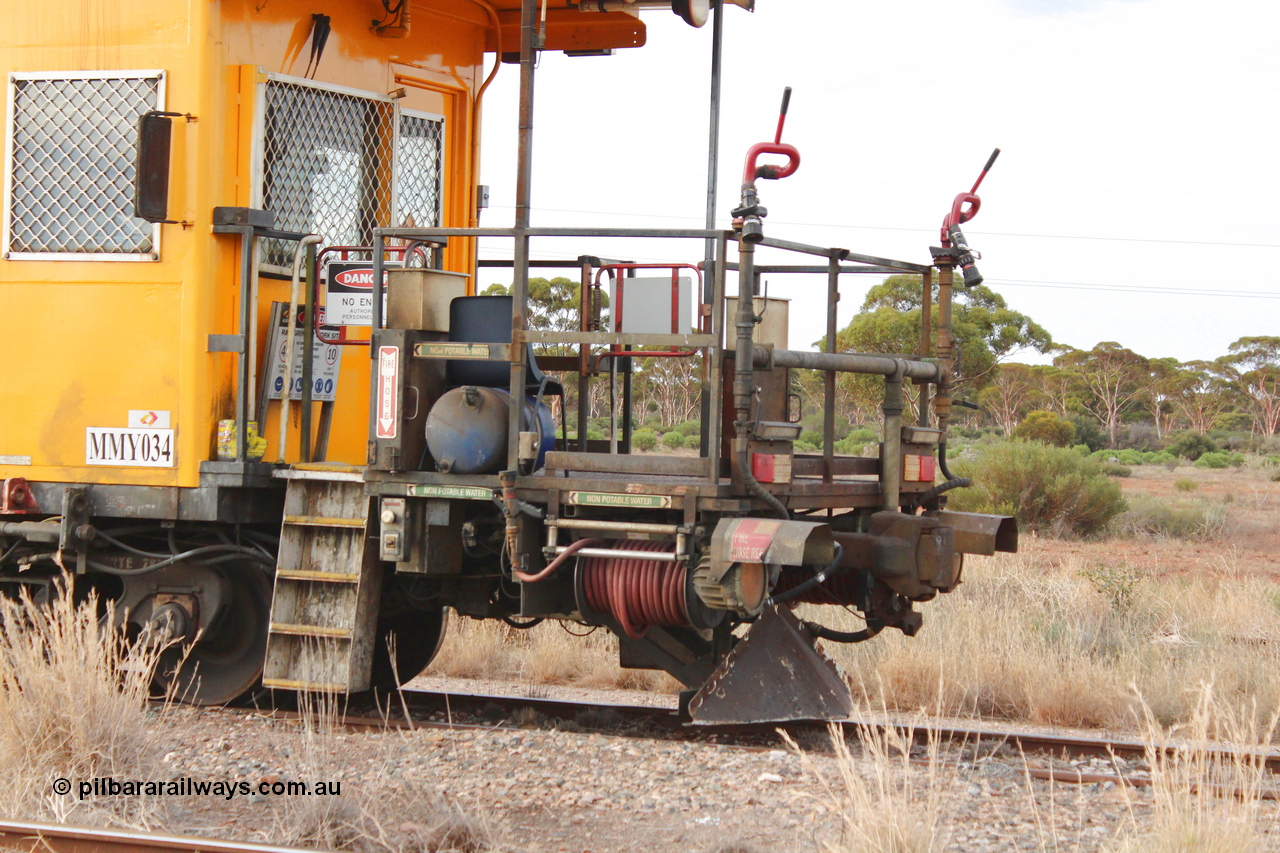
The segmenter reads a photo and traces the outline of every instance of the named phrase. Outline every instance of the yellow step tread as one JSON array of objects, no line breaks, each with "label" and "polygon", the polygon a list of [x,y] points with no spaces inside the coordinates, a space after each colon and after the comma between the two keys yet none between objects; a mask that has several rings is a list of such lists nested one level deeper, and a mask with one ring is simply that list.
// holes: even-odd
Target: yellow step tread
[{"label": "yellow step tread", "polygon": [[273,623],[269,627],[269,633],[344,639],[350,639],[352,635],[352,629],[321,626],[286,623]]},{"label": "yellow step tread", "polygon": [[358,583],[360,579],[359,573],[344,573],[308,570],[278,569],[276,573],[276,578],[290,580],[317,581],[340,583]]}]

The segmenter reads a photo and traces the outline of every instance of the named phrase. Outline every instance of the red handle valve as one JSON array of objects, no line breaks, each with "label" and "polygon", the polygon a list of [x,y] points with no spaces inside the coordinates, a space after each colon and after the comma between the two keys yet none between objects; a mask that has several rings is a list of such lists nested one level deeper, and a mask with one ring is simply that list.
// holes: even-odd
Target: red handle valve
[{"label": "red handle valve", "polygon": [[958,194],[955,198],[951,210],[945,218],[941,227],[941,237],[944,246],[950,246],[949,230],[954,226],[970,221],[980,209],[981,199],[975,194],[971,192]]},{"label": "red handle valve", "polygon": [[[797,170],[800,164],[800,153],[794,146],[784,143],[764,142],[755,144],[748,150],[743,179],[743,185],[752,184],[758,179],[776,180],[790,176]],[[786,156],[789,161],[783,166],[769,164],[757,166],[757,159],[762,154],[777,154]]]}]

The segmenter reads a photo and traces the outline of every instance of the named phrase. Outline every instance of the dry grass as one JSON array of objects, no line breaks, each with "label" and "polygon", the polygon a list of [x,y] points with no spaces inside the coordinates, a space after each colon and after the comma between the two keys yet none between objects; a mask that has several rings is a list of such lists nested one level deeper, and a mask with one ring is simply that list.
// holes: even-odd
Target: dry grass
[{"label": "dry grass", "polygon": [[[1169,729],[1163,728],[1149,711],[1145,714],[1148,763],[1152,781],[1152,810],[1151,819],[1125,839],[1118,849],[1127,853],[1226,853],[1277,849],[1277,841],[1263,832],[1275,816],[1264,814],[1264,797],[1275,792],[1270,771],[1265,767],[1264,756],[1275,735],[1277,718],[1274,713],[1264,720],[1251,709],[1244,712],[1219,700],[1211,683],[1202,683],[1196,691],[1195,709],[1188,723]],[[1240,748],[1225,758],[1213,751],[1222,739]]]},{"label": "dry grass", "polygon": [[[966,566],[966,583],[945,599],[927,607],[925,626],[915,638],[884,634],[869,643],[832,649],[865,697],[884,694],[894,710],[937,708],[950,715],[974,715],[1058,725],[1140,730],[1144,717],[1133,695],[1133,686],[1145,697],[1154,719],[1164,724],[1189,723],[1196,711],[1196,698],[1186,687],[1213,678],[1221,695],[1267,708],[1280,706],[1280,683],[1273,677],[1280,659],[1280,585],[1264,578],[1199,576],[1163,578],[1126,565],[1087,564],[1077,560],[1047,561],[1034,552],[1000,556]],[[840,627],[829,607],[820,615]]]},{"label": "dry grass", "polygon": [[157,649],[126,649],[109,620],[100,618],[96,598],[76,607],[67,595],[55,595],[51,604],[35,604],[25,592],[19,599],[0,599],[0,769],[7,786],[0,810],[8,817],[95,825],[104,823],[148,828],[161,819],[156,800],[138,797],[78,798],[76,789],[63,796],[52,792],[54,779],[67,779],[74,784],[95,778],[152,779],[158,766],[158,752],[148,733],[147,718],[157,710],[147,707],[148,690],[158,657]]},{"label": "dry grass", "polygon": [[860,725],[858,735],[862,755],[855,759],[839,726],[828,729],[838,775],[834,782],[827,779],[787,733],[779,732],[791,750],[799,755],[806,768],[821,782],[842,821],[840,840],[819,842],[822,853],[932,853],[943,848],[946,838],[943,823],[944,804],[950,799],[949,794],[958,783],[955,767],[944,762],[938,739],[930,737],[921,757],[912,760],[914,731]]}]

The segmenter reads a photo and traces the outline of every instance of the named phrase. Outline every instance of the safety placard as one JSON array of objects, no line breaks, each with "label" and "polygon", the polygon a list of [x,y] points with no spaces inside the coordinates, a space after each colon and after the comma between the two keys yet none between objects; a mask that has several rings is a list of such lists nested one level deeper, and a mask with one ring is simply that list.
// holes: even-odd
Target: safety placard
[{"label": "safety placard", "polygon": [[376,437],[380,439],[393,439],[397,436],[398,406],[399,349],[395,346],[380,346],[378,359],[379,363],[377,387],[376,414]]},{"label": "safety placard", "polygon": [[86,464],[94,465],[174,468],[174,429],[141,429],[110,427],[86,427]]},{"label": "safety placard", "polygon": [[[334,261],[326,264],[326,307],[329,322],[339,326],[371,326],[373,321],[373,269],[370,261]],[[386,274],[390,265],[385,265],[383,278],[384,290],[384,318],[385,312]]]},{"label": "safety placard", "polygon": [[589,492],[583,491],[572,491],[567,494],[566,503],[573,505],[607,507],[646,508],[670,508],[672,504],[671,496],[663,495]]},{"label": "safety placard", "polygon": [[409,484],[406,491],[407,495],[414,497],[477,500],[488,501],[494,499],[495,489],[476,486],[442,485],[434,484]]},{"label": "safety placard", "polygon": [[[338,337],[339,329],[324,325],[326,318],[323,309],[319,309],[318,315],[322,325],[319,334],[312,334],[312,377],[311,400],[329,402],[335,401],[343,347],[331,342]],[[281,398],[284,382],[289,306],[283,303],[274,303],[267,351],[271,354],[267,385],[267,399],[277,400]],[[301,321],[295,328],[290,400],[302,400],[304,344],[309,325],[303,315]]]}]

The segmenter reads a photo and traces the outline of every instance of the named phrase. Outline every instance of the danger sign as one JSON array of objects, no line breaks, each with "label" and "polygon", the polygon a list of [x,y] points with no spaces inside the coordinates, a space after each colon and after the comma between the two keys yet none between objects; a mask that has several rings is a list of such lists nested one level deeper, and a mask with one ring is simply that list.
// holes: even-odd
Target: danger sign
[{"label": "danger sign", "polygon": [[[374,274],[370,261],[336,262],[326,264],[326,305],[327,321],[333,325],[346,326],[371,326],[373,321],[373,292]],[[384,295],[387,271],[384,267]]]}]

